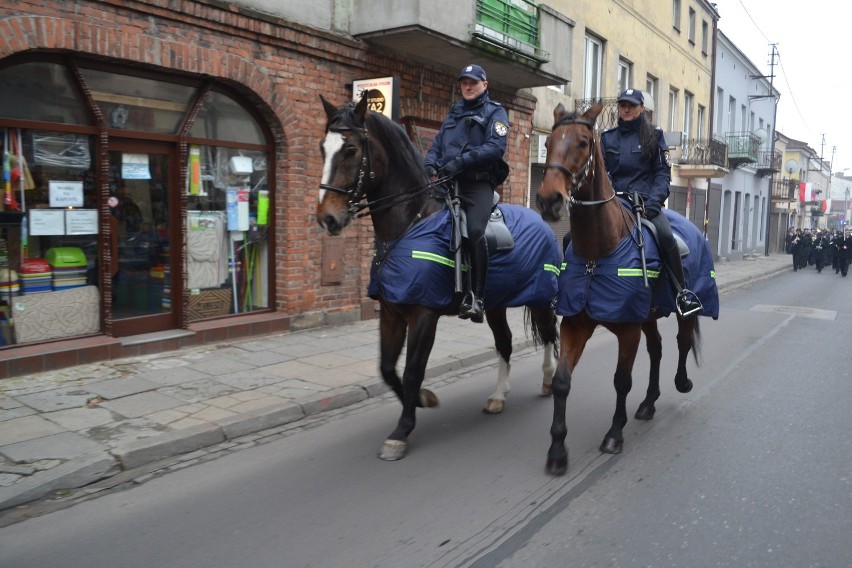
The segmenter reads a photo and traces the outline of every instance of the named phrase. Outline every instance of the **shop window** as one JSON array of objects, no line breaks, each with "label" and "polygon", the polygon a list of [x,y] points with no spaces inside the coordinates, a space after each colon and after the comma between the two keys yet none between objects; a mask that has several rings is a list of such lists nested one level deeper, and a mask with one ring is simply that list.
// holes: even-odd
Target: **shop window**
[{"label": "shop window", "polygon": [[40,341],[93,333],[100,331],[100,312],[98,235],[99,229],[95,178],[93,172],[93,139],[81,134],[6,128],[1,130],[4,170],[3,210],[0,214],[1,237],[0,246],[0,345]]},{"label": "shop window", "polygon": [[196,87],[97,70],[82,68],[81,72],[109,128],[175,134],[181,125],[196,92]]},{"label": "shop window", "polygon": [[265,137],[256,120],[240,105],[228,96],[214,91],[210,93],[196,118],[189,135],[194,138],[200,138],[236,142],[244,144],[253,144],[266,145]]},{"label": "shop window", "polygon": [[269,252],[268,227],[270,220],[270,199],[267,181],[267,152],[198,145],[191,145],[186,189],[188,196],[187,245],[187,266],[189,297],[189,320],[195,320],[233,313],[242,313],[268,308],[268,262]]},{"label": "shop window", "polygon": [[92,119],[83,102],[72,87],[68,72],[63,65],[45,62],[30,62],[0,69],[0,116],[11,119],[23,119],[66,124],[91,125]]}]

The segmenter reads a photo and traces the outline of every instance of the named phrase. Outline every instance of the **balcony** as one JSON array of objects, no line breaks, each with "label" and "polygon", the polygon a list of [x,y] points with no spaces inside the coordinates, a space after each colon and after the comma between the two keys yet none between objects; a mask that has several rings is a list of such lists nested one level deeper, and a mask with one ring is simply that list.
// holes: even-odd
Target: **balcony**
[{"label": "balcony", "polygon": [[727,133],[726,137],[728,145],[728,168],[733,169],[746,164],[753,164],[758,162],[758,157],[760,145],[760,138],[752,132],[738,132],[736,133]]},{"label": "balcony", "polygon": [[772,184],[772,201],[783,201],[794,202],[798,200],[798,182],[794,179],[777,179]]},{"label": "balcony", "polygon": [[677,168],[677,175],[686,178],[718,178],[723,177],[730,171],[726,168],[728,148],[725,142],[714,138],[708,139],[689,139],[678,147],[679,155],[675,154],[673,161]]},{"label": "balcony", "polygon": [[[350,17],[350,33],[357,38],[426,63],[450,67],[454,72],[472,62],[480,63],[487,71],[489,81],[515,89],[564,84],[570,80],[572,34],[575,23],[547,6],[540,6],[528,0],[410,0],[403,3],[396,0],[372,0],[368,2],[353,2]],[[551,57],[551,53],[558,53],[560,57]]]},{"label": "balcony", "polygon": [[782,153],[777,151],[760,151],[756,165],[756,172],[759,178],[765,177],[781,171]]}]

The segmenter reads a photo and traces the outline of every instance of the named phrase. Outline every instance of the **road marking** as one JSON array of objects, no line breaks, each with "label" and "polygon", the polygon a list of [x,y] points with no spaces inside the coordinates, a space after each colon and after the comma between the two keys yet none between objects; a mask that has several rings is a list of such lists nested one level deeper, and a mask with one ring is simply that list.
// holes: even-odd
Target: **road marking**
[{"label": "road marking", "polygon": [[753,311],[772,313],[771,312],[787,314],[796,316],[827,320],[835,320],[837,315],[836,310],[827,310],[805,307],[757,304],[750,309]]}]

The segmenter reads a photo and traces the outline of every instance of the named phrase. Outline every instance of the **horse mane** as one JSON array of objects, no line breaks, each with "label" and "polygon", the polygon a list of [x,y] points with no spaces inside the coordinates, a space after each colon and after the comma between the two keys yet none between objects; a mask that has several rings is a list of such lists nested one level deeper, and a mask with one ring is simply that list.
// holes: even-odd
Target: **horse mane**
[{"label": "horse mane", "polygon": [[366,120],[369,135],[376,138],[383,146],[388,157],[388,162],[401,172],[411,172],[412,179],[419,180],[425,180],[426,174],[422,156],[402,126],[394,122],[379,112],[368,112]]}]

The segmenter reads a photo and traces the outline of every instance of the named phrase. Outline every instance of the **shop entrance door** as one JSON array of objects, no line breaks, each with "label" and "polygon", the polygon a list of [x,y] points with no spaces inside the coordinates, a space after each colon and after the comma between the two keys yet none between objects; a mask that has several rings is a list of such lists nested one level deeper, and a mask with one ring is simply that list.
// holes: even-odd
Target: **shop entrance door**
[{"label": "shop entrance door", "polygon": [[179,328],[180,278],[174,277],[179,273],[180,249],[179,239],[175,237],[175,229],[179,226],[175,216],[179,209],[175,154],[173,145],[146,141],[118,141],[110,139],[109,180],[110,194],[108,200],[112,228],[111,243],[118,260],[112,266],[112,336],[119,337]]}]

